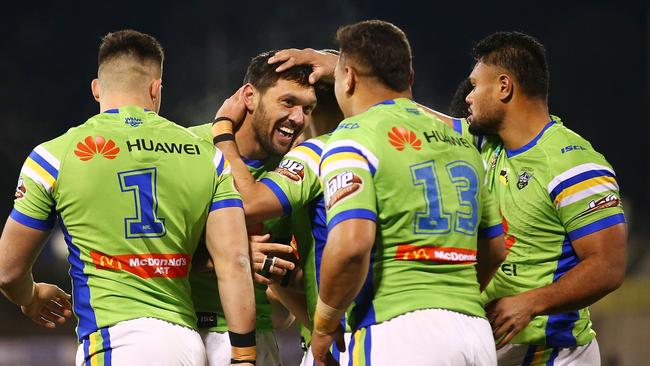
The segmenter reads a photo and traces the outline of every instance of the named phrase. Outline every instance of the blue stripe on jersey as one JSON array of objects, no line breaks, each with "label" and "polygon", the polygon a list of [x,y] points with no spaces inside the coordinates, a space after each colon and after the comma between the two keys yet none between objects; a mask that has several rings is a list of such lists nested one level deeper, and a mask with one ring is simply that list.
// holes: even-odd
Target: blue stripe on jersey
[{"label": "blue stripe on jersey", "polygon": [[[367,327],[368,330],[370,325],[376,324],[376,318],[373,303],[374,295],[374,267],[376,246],[373,245],[366,279],[359,293],[355,299],[355,305],[352,311],[351,320],[355,323],[350,325],[356,329]],[[349,356],[353,356],[351,352]]]},{"label": "blue stripe on jersey", "polygon": [[371,327],[367,327],[366,330],[366,336],[364,340],[364,350],[366,366],[371,366],[371,352],[372,342]]},{"label": "blue stripe on jersey", "polygon": [[231,198],[233,199],[226,199],[218,201],[212,203],[210,207],[210,212],[220,209],[230,207],[238,207],[243,208],[243,204],[241,199],[235,198]]},{"label": "blue stripe on jersey", "polygon": [[363,157],[366,161],[368,165],[370,172],[374,176],[376,169],[370,162],[368,158],[363,152],[356,148],[351,146],[339,146],[341,147],[336,147],[326,152],[321,158],[321,165],[319,168],[322,172],[322,164],[328,157],[337,153],[348,152],[357,154]]},{"label": "blue stripe on jersey", "polygon": [[225,163],[225,159],[222,155],[218,165],[217,165],[216,169],[216,173],[218,177],[220,177],[224,169]]},{"label": "blue stripe on jersey", "polygon": [[355,341],[355,332],[353,329],[351,336],[351,338],[349,346],[347,351],[349,356],[348,357],[348,366],[354,366],[354,362],[353,361],[354,359],[353,354],[355,346],[356,346]]},{"label": "blue stripe on jersey", "polygon": [[54,179],[58,179],[58,170],[53,166],[37,153],[33,150],[29,155],[29,157],[39,165],[51,175]]},{"label": "blue stripe on jersey", "polygon": [[526,354],[523,361],[522,362],[522,366],[530,366],[534,358],[537,347],[536,345],[529,345]]},{"label": "blue stripe on jersey", "polygon": [[110,334],[107,327],[105,327],[100,329],[100,331],[103,341],[102,346],[102,350],[104,353],[104,366],[111,366],[112,364],[112,351],[110,339]]},{"label": "blue stripe on jersey", "polygon": [[87,338],[82,341],[84,354],[84,360],[85,362],[89,360],[89,350],[90,342]]},{"label": "blue stripe on jersey", "polygon": [[504,233],[503,227],[501,223],[498,224],[490,227],[479,229],[478,234],[478,238],[487,238],[489,239],[500,235]]},{"label": "blue stripe on jersey", "polygon": [[[576,345],[576,340],[573,334],[573,329],[575,321],[579,319],[578,311],[571,311],[567,312],[548,316],[546,327],[546,344],[555,347],[571,347]],[[557,282],[563,275],[578,264],[579,260],[572,246],[569,237],[566,237],[562,245],[562,252],[558,260],[558,264],[553,278],[553,282]]]},{"label": "blue stripe on jersey", "polygon": [[551,120],[551,121],[547,123],[537,136],[532,140],[523,146],[517,149],[511,150],[506,149],[506,154],[508,158],[510,158],[522,153],[528,150],[534,146],[536,145],[537,141],[541,138],[545,131],[549,128],[554,124],[555,124],[555,121]]},{"label": "blue stripe on jersey", "polygon": [[320,274],[321,262],[327,238],[326,210],[325,212],[323,195],[321,194],[318,198],[312,201],[309,205],[312,233],[314,241],[314,252],[317,287],[318,289],[320,285]]},{"label": "blue stripe on jersey", "polygon": [[115,108],[116,109],[111,109],[104,111],[104,113],[113,114],[117,114],[119,113],[119,109]]},{"label": "blue stripe on jersey", "polygon": [[565,189],[570,187],[574,185],[592,178],[603,176],[616,177],[612,172],[605,170],[591,170],[576,175],[563,181],[554,187],[550,194],[551,201],[554,202],[556,197]]},{"label": "blue stripe on jersey", "polygon": [[457,118],[454,118],[452,119],[453,123],[453,128],[457,133],[462,135],[462,124],[461,120]]},{"label": "blue stripe on jersey", "polygon": [[397,103],[394,100],[390,99],[379,102],[372,106],[385,105],[392,105]]},{"label": "blue stripe on jersey", "polygon": [[344,211],[340,212],[333,217],[329,221],[327,225],[328,233],[339,223],[346,220],[353,219],[366,219],[371,220],[377,222],[377,214],[371,210],[365,209],[351,209]]},{"label": "blue stripe on jersey", "polygon": [[245,157],[241,156],[242,160],[248,167],[257,168],[263,167],[266,161],[265,160],[253,159],[249,159]]},{"label": "blue stripe on jersey", "polygon": [[318,146],[315,144],[308,141],[306,141],[302,143],[297,146],[303,146],[308,148],[313,151],[318,155],[320,156],[322,153],[322,149]]},{"label": "blue stripe on jersey", "polygon": [[74,243],[60,215],[58,215],[59,223],[69,250],[68,260],[71,266],[69,272],[72,279],[73,289],[73,309],[78,319],[77,333],[79,341],[97,330],[97,323],[94,311],[90,303],[90,289],[88,285],[88,277],[84,272],[84,264],[80,257],[80,250]]},{"label": "blue stripe on jersey", "polygon": [[476,145],[479,152],[483,152],[482,151],[483,140],[486,138],[482,135],[480,135],[476,137]]},{"label": "blue stripe on jersey", "polygon": [[280,202],[282,206],[284,215],[289,215],[292,211],[292,207],[290,201],[285,193],[277,183],[272,180],[268,178],[263,178],[258,182],[265,184],[273,192]]},{"label": "blue stripe on jersey", "polygon": [[548,361],[547,360],[546,366],[553,366],[554,364],[554,362],[557,357],[559,353],[559,348],[555,347],[552,350],[551,354]]},{"label": "blue stripe on jersey", "polygon": [[42,230],[50,230],[54,225],[54,219],[52,215],[44,220],[33,218],[27,215],[22,213],[14,208],[10,213],[10,217],[21,224],[33,229]]},{"label": "blue stripe on jersey", "polygon": [[582,237],[604,229],[617,224],[626,222],[624,214],[621,213],[603,218],[577,229],[572,230],[567,234],[570,240],[574,241]]}]

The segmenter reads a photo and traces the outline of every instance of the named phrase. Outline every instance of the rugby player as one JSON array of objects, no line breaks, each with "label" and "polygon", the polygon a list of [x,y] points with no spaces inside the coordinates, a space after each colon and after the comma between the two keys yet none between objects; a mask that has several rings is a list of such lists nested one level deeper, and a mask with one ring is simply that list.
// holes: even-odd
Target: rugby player
[{"label": "rugby player", "polygon": [[[264,177],[277,166],[282,156],[288,152],[297,138],[308,125],[316,102],[314,87],[307,81],[312,67],[304,66],[291,69],[278,74],[267,61],[275,52],[269,51],[255,56],[249,63],[244,80],[244,85],[238,92],[240,125],[234,134],[234,139],[241,150],[243,158],[236,154],[237,161],[232,163],[233,171],[238,173],[237,186],[246,199],[244,203],[245,209],[258,205],[263,198],[249,193],[246,189],[248,179],[253,182]],[[199,324],[211,365],[223,365],[229,358],[228,338],[219,299],[215,296],[217,289],[213,273],[192,273],[190,278],[195,306],[201,320]],[[280,365],[280,355],[273,331],[272,306],[265,293],[269,279],[255,272],[255,277],[259,283],[255,285],[257,316],[257,365]],[[292,269],[295,264],[279,257],[293,252],[288,244],[253,244],[254,270],[262,271],[267,254],[275,255],[267,263],[267,270],[276,274],[283,274]],[[288,218],[265,220],[263,229],[256,225],[250,225],[258,228],[248,231],[253,234],[272,233],[268,240],[289,244],[291,236]],[[189,129],[204,139],[212,142],[211,124],[204,124]],[[223,105],[227,108],[233,99],[229,98]],[[222,117],[221,109],[216,118]],[[263,254],[258,248],[266,249]]]},{"label": "rugby player", "polygon": [[234,188],[227,161],[211,144],[158,115],[161,101],[163,50],[154,37],[131,30],[123,30],[105,35],[99,49],[98,78],[92,81],[91,88],[101,112],[61,136],[37,146],[26,160],[21,171],[15,204],[0,239],[0,283],[3,295],[22,307],[23,312],[38,324],[52,328],[69,316],[69,296],[53,285],[33,282],[31,268],[56,220],[60,223],[68,248],[73,290],[73,309],[78,321],[77,333],[79,343],[76,365],[126,365],[143,364],[172,365],[205,365],[205,349],[196,328],[197,319],[191,302],[188,275],[192,256],[205,226],[207,248],[216,268],[223,308],[226,315],[232,346],[231,363],[253,364],[255,360],[255,311],[245,223],[240,196]]},{"label": "rugby player", "polygon": [[473,134],[489,136],[481,148],[481,153],[488,166],[488,185],[499,206],[504,219],[505,236],[509,254],[485,292],[489,317],[497,340],[499,365],[559,364],[600,365],[598,346],[587,307],[620,286],[625,275],[627,229],[615,174],[610,164],[584,139],[566,127],[547,110],[549,75],[544,46],[532,37],[518,32],[500,32],[489,35],[474,46],[473,53],[476,63],[469,77],[474,89],[465,98],[469,106],[469,129]]}]

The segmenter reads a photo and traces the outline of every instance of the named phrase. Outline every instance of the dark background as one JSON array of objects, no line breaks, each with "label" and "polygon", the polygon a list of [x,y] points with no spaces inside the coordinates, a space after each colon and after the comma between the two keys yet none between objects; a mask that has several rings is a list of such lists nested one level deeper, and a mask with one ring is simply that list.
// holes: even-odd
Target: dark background
[{"label": "dark background", "polygon": [[[649,186],[649,76],[650,7],[646,1],[543,2],[383,1],[352,1],[333,0],[316,2],[267,1],[263,2],[101,2],[61,2],[13,4],[11,8],[4,7],[0,16],[0,124],[0,156],[4,167],[0,180],[0,217],[10,212],[17,179],[22,163],[33,147],[59,135],[99,112],[90,92],[90,82],[96,75],[99,38],[110,31],[131,28],[151,34],[161,42],[166,52],[164,69],[162,115],[184,126],[210,121],[222,101],[240,85],[249,58],[265,50],[292,47],[335,48],[333,37],[338,26],[365,19],[378,18],[392,21],[406,32],[413,46],[415,75],[414,96],[419,102],[445,112],[457,84],[470,73],[472,65],[470,50],[473,42],[497,30],[518,30],[535,36],[546,46],[551,75],[550,112],[561,117],[566,125],[589,140],[616,169],[631,229],[629,274],[642,273],[648,250]],[[12,314],[8,321],[0,321],[0,336],[41,332],[18,316],[19,312],[4,299],[0,299],[0,314]],[[52,280],[69,290],[66,266],[50,264],[48,248],[35,269],[38,279]]]}]

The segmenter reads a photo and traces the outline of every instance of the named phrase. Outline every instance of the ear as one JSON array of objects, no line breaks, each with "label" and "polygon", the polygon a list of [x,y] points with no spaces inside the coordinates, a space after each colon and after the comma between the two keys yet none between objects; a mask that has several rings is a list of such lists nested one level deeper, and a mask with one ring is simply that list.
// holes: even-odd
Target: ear
[{"label": "ear", "polygon": [[353,94],[355,89],[358,78],[357,72],[354,68],[349,66],[345,66],[344,72],[345,74],[345,90],[346,94],[351,95]]},{"label": "ear", "polygon": [[412,86],[414,82],[415,72],[413,68],[411,66],[408,80],[409,86],[413,87]]},{"label": "ear", "polygon": [[157,102],[160,100],[161,96],[162,79],[153,79],[150,85],[150,87],[149,91],[152,101]]},{"label": "ear", "polygon": [[506,102],[511,99],[514,92],[514,82],[510,75],[506,74],[500,74],[498,77],[499,86],[499,90],[498,92],[500,100]]},{"label": "ear", "polygon": [[100,93],[99,82],[97,78],[96,78],[91,81],[91,91],[95,100],[98,102],[100,101]]},{"label": "ear", "polygon": [[259,93],[255,87],[251,83],[246,83],[243,88],[242,93],[242,97],[249,113],[254,111],[258,104],[258,100],[260,97]]}]

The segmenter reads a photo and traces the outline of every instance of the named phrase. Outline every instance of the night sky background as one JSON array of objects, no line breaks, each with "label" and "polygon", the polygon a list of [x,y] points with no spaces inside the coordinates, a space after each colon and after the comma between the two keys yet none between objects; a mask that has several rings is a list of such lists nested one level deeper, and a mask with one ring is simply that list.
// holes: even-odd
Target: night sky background
[{"label": "night sky background", "polygon": [[[315,2],[304,1],[174,2],[13,2],[11,8],[4,6],[0,18],[0,124],[0,156],[4,167],[0,180],[0,216],[10,214],[18,173],[23,161],[36,145],[59,135],[97,113],[98,107],[90,92],[90,83],[97,71],[97,54],[100,38],[108,32],[126,28],[132,28],[155,36],[165,48],[162,115],[184,126],[209,122],[224,99],[240,86],[249,58],[263,51],[291,47],[335,48],[334,33],[339,26],[361,20],[376,18],[391,21],[405,31],[413,47],[415,76],[414,95],[416,100],[445,113],[457,84],[470,73],[473,62],[469,52],[474,42],[494,31],[517,30],[536,36],[546,47],[551,76],[549,102],[551,113],[560,116],[567,126],[587,139],[615,168],[633,231],[647,246],[650,196],[649,106],[650,64],[650,4],[646,1],[521,1],[517,2],[413,1],[353,1],[331,0]],[[0,299],[0,305],[8,305],[6,299]]]}]

